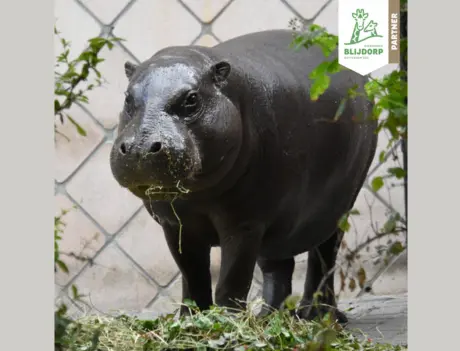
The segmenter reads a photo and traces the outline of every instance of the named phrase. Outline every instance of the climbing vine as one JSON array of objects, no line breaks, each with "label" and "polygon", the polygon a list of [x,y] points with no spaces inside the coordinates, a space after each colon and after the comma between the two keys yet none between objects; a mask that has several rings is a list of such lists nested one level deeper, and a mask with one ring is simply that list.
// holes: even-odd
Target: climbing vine
[{"label": "climbing vine", "polygon": [[[55,68],[54,113],[55,117],[54,130],[56,135],[60,135],[70,143],[70,138],[59,131],[58,124],[71,123],[78,134],[84,137],[87,135],[86,131],[68,112],[74,104],[89,103],[87,93],[103,84],[103,78],[98,66],[105,60],[99,56],[101,52],[106,46],[110,51],[119,38],[111,37],[107,38],[97,37],[89,39],[87,48],[80,53],[76,58],[71,59],[71,43],[61,36],[59,31],[55,28],[54,33],[59,39],[62,49],[61,53],[56,57]],[[62,252],[59,245],[65,230],[65,217],[71,209],[62,209],[60,213],[54,217],[54,255],[55,273],[59,270],[66,274],[70,271],[61,256],[69,256],[78,260],[91,262],[91,258],[86,257],[73,253]],[[60,350],[60,341],[65,332],[65,328],[72,322],[67,316],[68,307],[62,303],[55,311],[55,344],[56,350]],[[76,286],[71,285],[72,299],[81,301],[81,296]]]},{"label": "climbing vine", "polygon": [[[370,77],[364,88],[364,92],[358,92],[356,87],[349,89],[347,96],[340,101],[336,112],[333,121],[338,121],[344,110],[348,100],[358,96],[364,96],[375,103],[370,117],[377,122],[376,133],[385,133],[389,136],[387,145],[378,155],[379,162],[385,164],[390,154],[395,158],[394,149],[397,144],[402,144],[405,161],[403,167],[387,167],[386,174],[373,177],[370,182],[372,190],[376,193],[387,184],[392,185],[403,182],[407,191],[407,162],[406,147],[408,134],[407,89],[407,0],[401,0],[401,7],[401,39],[400,43],[401,57],[400,69],[396,69],[381,78]],[[326,59],[313,70],[308,78],[312,81],[310,99],[315,102],[329,87],[332,75],[347,69],[339,64],[338,58],[331,58],[331,54],[338,48],[338,37],[330,33],[324,28],[315,24],[310,25],[305,29],[300,29],[299,22],[294,21],[290,23],[294,31],[294,37],[290,46],[295,50],[311,47],[315,45],[320,47]],[[371,242],[384,237],[407,232],[407,220],[399,213],[393,212],[387,215],[387,220],[381,228],[373,228],[376,235],[365,243],[358,245],[358,249],[363,249]],[[385,248],[380,247],[379,255],[383,257],[384,263],[388,263],[390,257],[401,254],[407,247],[407,239],[404,244],[397,239]],[[338,225],[345,233],[351,229],[350,216],[360,214],[356,208],[342,216]],[[362,288],[366,282],[366,273],[361,266],[356,277]],[[357,249],[347,254],[347,259],[351,261],[359,256]],[[353,291],[356,286],[355,278],[350,278],[349,289]],[[344,273],[340,271],[343,289],[345,280]],[[354,16],[364,16],[364,13],[358,12]],[[407,202],[407,193],[405,197]]]},{"label": "climbing vine", "polygon": [[58,131],[56,123],[59,121],[63,124],[66,120],[74,125],[78,133],[82,136],[86,136],[86,132],[82,126],[67,112],[75,103],[89,103],[87,93],[103,84],[103,78],[101,73],[98,68],[100,64],[105,60],[99,56],[101,52],[106,46],[110,51],[116,42],[122,39],[114,37],[96,37],[88,40],[88,47],[75,58],[71,60],[70,53],[71,43],[61,36],[59,31],[55,27],[54,32],[62,46],[62,52],[56,57],[55,68],[54,110],[55,120],[55,133],[63,136],[69,140],[68,137],[63,135]]}]

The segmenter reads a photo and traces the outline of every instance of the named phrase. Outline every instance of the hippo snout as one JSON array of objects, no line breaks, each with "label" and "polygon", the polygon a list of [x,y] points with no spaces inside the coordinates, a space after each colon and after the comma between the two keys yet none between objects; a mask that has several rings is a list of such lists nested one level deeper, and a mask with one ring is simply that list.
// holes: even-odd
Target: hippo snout
[{"label": "hippo snout", "polygon": [[197,161],[192,153],[186,143],[159,137],[150,138],[147,140],[139,140],[134,137],[130,136],[125,137],[121,136],[113,145],[110,158],[110,162],[113,175],[119,184],[123,187],[130,189],[142,187],[158,186],[170,188],[178,185],[178,182],[184,182],[193,176],[197,168]]},{"label": "hippo snout", "polygon": [[154,141],[147,145],[147,147],[145,150],[137,149],[135,147],[135,141],[132,139],[128,139],[126,140],[122,140],[119,145],[118,150],[120,157],[133,157],[133,156],[138,158],[142,157],[142,152],[145,156],[149,155],[153,155],[161,151],[162,147],[162,141]]}]

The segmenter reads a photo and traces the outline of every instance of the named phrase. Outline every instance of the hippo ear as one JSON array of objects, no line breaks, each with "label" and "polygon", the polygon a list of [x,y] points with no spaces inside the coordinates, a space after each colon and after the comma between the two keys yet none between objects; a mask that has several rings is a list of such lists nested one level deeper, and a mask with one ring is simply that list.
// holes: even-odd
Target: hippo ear
[{"label": "hippo ear", "polygon": [[221,61],[213,66],[212,69],[213,81],[218,85],[220,85],[225,82],[229,75],[231,71],[231,66],[228,62],[224,61]]},{"label": "hippo ear", "polygon": [[130,79],[134,72],[137,68],[137,65],[134,64],[128,61],[126,61],[124,65],[125,73],[127,78]]}]

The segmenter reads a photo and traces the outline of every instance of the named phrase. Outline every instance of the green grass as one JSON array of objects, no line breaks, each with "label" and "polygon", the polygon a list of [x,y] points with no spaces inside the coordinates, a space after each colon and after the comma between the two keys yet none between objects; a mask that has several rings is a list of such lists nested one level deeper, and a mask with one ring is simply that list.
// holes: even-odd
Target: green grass
[{"label": "green grass", "polygon": [[289,311],[278,311],[264,318],[257,318],[250,307],[244,311],[232,311],[213,306],[210,310],[176,319],[172,313],[153,320],[142,320],[124,315],[116,317],[88,316],[75,320],[66,326],[63,336],[60,340],[61,350],[84,351],[138,351],[161,350],[183,350],[187,349],[204,350],[210,349],[231,350],[299,350],[318,351],[341,350],[382,351],[397,351],[408,350],[404,347],[375,343],[363,335],[357,336],[332,323],[326,318],[321,321],[307,322],[290,316]]}]

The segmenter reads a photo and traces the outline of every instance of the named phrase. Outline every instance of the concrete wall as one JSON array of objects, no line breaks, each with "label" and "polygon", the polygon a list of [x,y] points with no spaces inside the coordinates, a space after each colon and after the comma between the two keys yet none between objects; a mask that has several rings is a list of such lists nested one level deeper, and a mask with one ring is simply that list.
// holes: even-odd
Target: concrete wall
[{"label": "concrete wall", "polygon": [[[114,34],[127,40],[110,51],[103,51],[102,56],[106,61],[100,66],[107,84],[89,93],[89,105],[73,107],[70,113],[89,133],[86,137],[78,136],[68,123],[58,128],[71,138],[71,143],[58,135],[56,143],[56,214],[62,208],[78,207],[65,216],[66,228],[61,250],[94,258],[94,264],[85,263],[68,257],[63,257],[70,270],[69,274],[57,273],[56,278],[56,301],[69,302],[70,286],[76,284],[91,306],[99,311],[148,309],[160,312],[170,311],[181,296],[179,272],[167,248],[161,229],[148,215],[137,198],[118,186],[111,174],[108,161],[110,148],[116,132],[117,117],[123,103],[123,93],[127,84],[123,67],[125,60],[143,61],[165,46],[187,44],[212,45],[245,33],[274,28],[287,28],[289,21],[295,17],[310,19],[337,35],[337,1],[311,0],[76,0],[55,0],[56,23],[63,36],[72,43],[72,52],[75,56],[85,47],[87,39],[112,30]],[[362,190],[356,206],[363,214],[356,218],[352,230],[347,236],[348,246],[353,246],[372,234],[370,223],[383,223],[386,212],[390,206],[403,213],[403,198],[402,187],[384,188],[374,195],[368,186]],[[374,284],[374,293],[396,293],[406,291],[406,269],[404,263],[383,275]],[[294,291],[301,294],[306,270],[306,254],[297,257]],[[363,254],[361,261],[371,275],[377,267],[370,263],[372,251]],[[212,268],[214,283],[218,275],[219,250],[213,251]],[[251,297],[260,293],[260,272],[256,269]],[[374,160],[373,175],[385,173],[386,166],[378,168],[378,160]],[[73,312],[85,310],[85,306],[70,305]],[[375,74],[379,76],[395,67],[386,67]],[[381,138],[380,145],[385,147],[385,138]],[[348,290],[345,295],[357,294]]]}]

